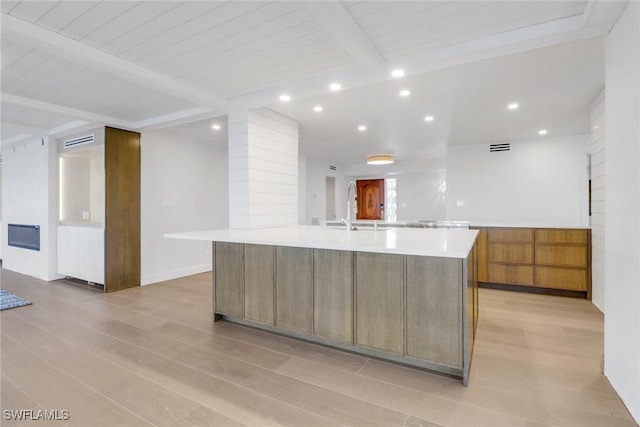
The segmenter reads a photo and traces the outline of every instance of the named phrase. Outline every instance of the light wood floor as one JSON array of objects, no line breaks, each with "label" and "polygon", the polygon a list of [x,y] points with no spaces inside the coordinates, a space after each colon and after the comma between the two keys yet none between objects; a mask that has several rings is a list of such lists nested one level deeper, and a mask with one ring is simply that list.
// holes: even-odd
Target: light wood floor
[{"label": "light wood floor", "polygon": [[24,425],[4,419],[4,409],[70,410],[70,420],[63,422],[32,421],[30,425],[117,426],[336,426],[340,425],[369,426],[631,426],[636,425],[600,370],[603,347],[603,317],[591,303],[582,300],[480,289],[480,319],[469,388],[457,381],[223,322],[212,324],[210,274],[206,274],[109,294],[92,291],[63,281],[48,283],[2,270],[1,287],[32,301],[34,305],[0,312],[2,426]]}]

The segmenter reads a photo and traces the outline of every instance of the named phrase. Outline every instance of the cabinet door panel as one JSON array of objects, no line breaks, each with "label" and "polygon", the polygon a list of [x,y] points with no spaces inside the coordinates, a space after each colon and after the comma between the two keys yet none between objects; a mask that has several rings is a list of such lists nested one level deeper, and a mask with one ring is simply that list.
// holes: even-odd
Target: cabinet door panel
[{"label": "cabinet door panel", "polygon": [[277,246],[276,251],[276,295],[277,305],[276,324],[281,327],[292,329],[303,332],[312,333],[313,313],[312,249]]},{"label": "cabinet door panel", "polygon": [[546,265],[561,266],[586,268],[587,264],[587,250],[586,246],[566,246],[556,245],[536,244],[536,265]]},{"label": "cabinet door panel", "polygon": [[494,283],[519,285],[528,286],[534,286],[534,266],[525,266],[489,263],[488,270],[489,282]]},{"label": "cabinet door panel", "polygon": [[215,312],[217,313],[242,318],[244,313],[244,245],[240,243],[235,243],[215,242]]},{"label": "cabinet door panel", "polygon": [[398,354],[403,354],[403,268],[402,255],[357,252],[356,257],[356,318],[357,344]]},{"label": "cabinet door panel", "polygon": [[519,243],[488,243],[488,262],[498,262],[522,264],[533,264],[534,259],[533,252],[534,254],[533,244]]},{"label": "cabinet door panel", "polygon": [[551,243],[574,244],[579,244],[586,245],[588,232],[583,229],[535,229],[535,237],[536,243]]},{"label": "cabinet door panel", "polygon": [[[456,367],[462,367],[462,271],[461,260],[450,258],[407,256],[407,355]],[[471,334],[473,329],[473,294],[470,293],[471,303],[469,307],[471,311]]]},{"label": "cabinet door panel", "polygon": [[583,269],[577,269],[553,267],[536,267],[536,281],[535,285],[539,287],[581,291],[587,291],[587,272]]},{"label": "cabinet door panel", "polygon": [[487,229],[482,227],[479,231],[477,241],[477,263],[478,273],[477,280],[480,282],[488,282],[487,259],[488,252],[487,239]]},{"label": "cabinet door panel", "polygon": [[533,242],[534,238],[534,230],[527,228],[488,228],[488,242]]},{"label": "cabinet door panel", "polygon": [[274,254],[275,250],[273,246],[263,245],[245,244],[245,260],[244,264],[245,280],[245,318],[270,324],[274,324]]},{"label": "cabinet door panel", "polygon": [[314,334],[346,343],[353,343],[353,252],[317,249],[314,252]]}]

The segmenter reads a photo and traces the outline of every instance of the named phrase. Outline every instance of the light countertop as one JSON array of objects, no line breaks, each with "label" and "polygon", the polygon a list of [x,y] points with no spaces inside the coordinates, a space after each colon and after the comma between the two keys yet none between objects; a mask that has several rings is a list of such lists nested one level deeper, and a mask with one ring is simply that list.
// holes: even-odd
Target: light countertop
[{"label": "light countertop", "polygon": [[412,255],[454,258],[466,258],[471,250],[478,234],[478,230],[456,229],[423,229],[399,228],[374,230],[370,228],[351,231],[323,226],[290,226],[247,230],[227,229],[165,234],[166,238],[257,244],[354,251]]}]

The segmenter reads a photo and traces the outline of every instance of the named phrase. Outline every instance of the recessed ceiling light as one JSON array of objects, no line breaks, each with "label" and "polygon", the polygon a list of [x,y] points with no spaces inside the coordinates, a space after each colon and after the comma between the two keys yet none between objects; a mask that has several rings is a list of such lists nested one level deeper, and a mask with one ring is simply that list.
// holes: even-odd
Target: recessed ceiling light
[{"label": "recessed ceiling light", "polygon": [[283,102],[289,102],[291,99],[292,98],[288,95],[284,94],[279,96],[279,100]]},{"label": "recessed ceiling light", "polygon": [[217,124],[214,124],[211,126],[213,130],[219,130],[221,129],[221,125]]},{"label": "recessed ceiling light", "polygon": [[365,131],[367,130],[367,126],[363,125],[359,125],[358,128],[359,131]]},{"label": "recessed ceiling light", "polygon": [[519,108],[519,104],[517,103],[511,103],[507,106],[509,110],[515,110]]},{"label": "recessed ceiling light", "polygon": [[313,109],[315,112],[319,112],[323,111],[323,107],[318,105],[316,106],[314,106]]},{"label": "recessed ceiling light", "polygon": [[402,69],[396,69],[391,72],[391,76],[395,78],[399,78],[404,76],[405,75],[405,71]]},{"label": "recessed ceiling light", "polygon": [[428,116],[425,116],[424,120],[427,122],[432,122],[434,120],[434,116],[430,115],[426,115]]},{"label": "recessed ceiling light", "polygon": [[333,91],[338,91],[342,89],[342,88],[341,84],[337,83],[333,83],[328,87]]},{"label": "recessed ceiling light", "polygon": [[542,129],[538,131],[538,134],[541,135],[545,135],[547,134],[547,130],[546,129]]},{"label": "recessed ceiling light", "polygon": [[411,92],[409,90],[405,89],[404,89],[399,92],[399,95],[404,97],[409,96]]}]

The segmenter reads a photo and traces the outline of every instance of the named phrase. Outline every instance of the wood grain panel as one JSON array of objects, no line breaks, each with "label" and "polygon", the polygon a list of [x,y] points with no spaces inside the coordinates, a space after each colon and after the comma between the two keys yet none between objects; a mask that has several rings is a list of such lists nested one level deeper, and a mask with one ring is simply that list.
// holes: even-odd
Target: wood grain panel
[{"label": "wood grain panel", "polygon": [[527,228],[488,228],[488,242],[521,242],[528,243],[534,241],[534,230]]},{"label": "wood grain panel", "polygon": [[[407,304],[407,348],[407,355],[451,366],[462,367],[462,271],[461,260],[450,258],[407,256],[406,260]],[[468,308],[473,311],[473,300]]]},{"label": "wood grain panel", "polygon": [[510,284],[530,286],[534,286],[534,267],[532,266],[513,265],[494,263],[488,263],[488,276],[489,282],[494,283]]},{"label": "wood grain panel", "polygon": [[245,283],[244,314],[245,318],[274,325],[274,277],[275,247],[267,245],[262,245],[244,244],[244,267]]},{"label": "wood grain panel", "polygon": [[214,305],[216,313],[238,317],[243,317],[244,313],[244,245],[240,243],[215,242],[214,290],[215,300]]},{"label": "wood grain panel", "polygon": [[141,271],[140,266],[141,251],[140,244],[141,238],[140,223],[140,133],[105,127],[105,292],[109,292],[133,287],[140,286]]},{"label": "wood grain panel", "polygon": [[587,240],[588,230],[584,229],[535,229],[535,239],[536,243],[549,243],[572,244],[576,244],[587,245]]},{"label": "wood grain panel", "polygon": [[564,246],[556,245],[536,244],[535,253],[536,265],[548,265],[587,268],[587,246]]},{"label": "wood grain panel", "polygon": [[399,354],[403,354],[403,257],[399,255],[357,252],[356,260],[356,344]]},{"label": "wood grain panel", "polygon": [[313,328],[313,306],[312,249],[277,246],[276,251],[276,325],[282,327],[304,332],[311,333]]},{"label": "wood grain panel", "polygon": [[587,271],[583,269],[578,269],[555,267],[535,267],[535,286],[540,287],[581,291],[587,291]]},{"label": "wood grain panel", "polygon": [[314,254],[314,334],[346,343],[353,343],[353,252],[315,249]]},{"label": "wood grain panel", "polygon": [[488,259],[487,228],[480,228],[477,239],[477,281],[482,282],[488,282],[488,264],[487,266]]},{"label": "wood grain panel", "polygon": [[490,243],[488,245],[488,255],[487,257],[489,262],[498,262],[522,264],[533,264],[534,260],[534,249],[533,244],[523,243]]}]

